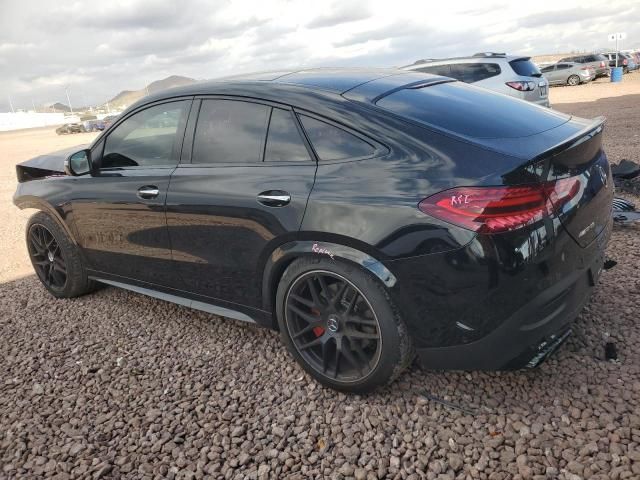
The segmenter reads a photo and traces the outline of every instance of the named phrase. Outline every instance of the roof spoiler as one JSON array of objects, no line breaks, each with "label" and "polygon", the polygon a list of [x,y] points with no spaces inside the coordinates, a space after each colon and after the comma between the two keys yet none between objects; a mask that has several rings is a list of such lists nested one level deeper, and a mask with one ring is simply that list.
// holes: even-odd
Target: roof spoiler
[{"label": "roof spoiler", "polygon": [[602,133],[606,119],[603,115],[595,118],[582,129],[556,145],[549,148],[535,157],[531,163],[551,157],[553,163],[562,165],[570,168],[582,164],[588,159],[593,157],[588,155],[586,151],[581,155],[576,153],[584,149],[591,150],[600,148],[601,141],[594,145],[590,140]]}]

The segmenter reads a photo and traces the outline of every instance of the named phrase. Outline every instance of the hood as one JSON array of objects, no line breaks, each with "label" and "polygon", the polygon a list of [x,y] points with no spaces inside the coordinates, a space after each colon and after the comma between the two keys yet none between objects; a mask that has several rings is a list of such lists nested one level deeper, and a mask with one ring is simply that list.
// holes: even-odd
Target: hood
[{"label": "hood", "polygon": [[89,146],[88,144],[83,144],[47,154],[41,155],[21,163],[16,166],[18,181],[22,183],[27,181],[54,175],[64,174],[64,161],[70,155]]}]

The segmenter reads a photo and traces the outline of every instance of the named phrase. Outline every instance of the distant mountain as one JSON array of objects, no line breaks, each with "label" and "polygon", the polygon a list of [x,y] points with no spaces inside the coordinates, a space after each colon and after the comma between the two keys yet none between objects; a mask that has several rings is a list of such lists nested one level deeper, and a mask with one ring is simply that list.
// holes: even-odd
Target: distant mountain
[{"label": "distant mountain", "polygon": [[168,88],[191,84],[197,82],[194,79],[181,76],[173,75],[164,79],[155,81],[151,83],[141,90],[123,90],[110,100],[108,101],[110,109],[124,108],[128,106],[148,94],[154,93]]},{"label": "distant mountain", "polygon": [[60,113],[61,112],[70,112],[70,108],[66,105],[59,102],[57,102],[45,108],[45,111],[52,111]]}]

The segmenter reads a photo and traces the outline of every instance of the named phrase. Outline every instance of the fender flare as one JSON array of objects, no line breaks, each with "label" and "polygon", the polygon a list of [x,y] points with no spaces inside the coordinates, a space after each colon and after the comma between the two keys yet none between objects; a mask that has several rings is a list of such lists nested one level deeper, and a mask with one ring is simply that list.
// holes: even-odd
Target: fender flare
[{"label": "fender flare", "polygon": [[62,217],[56,208],[55,208],[50,204],[38,197],[29,195],[24,195],[20,196],[15,196],[13,202],[20,210],[30,208],[42,211],[52,216],[64,230],[73,244],[78,246],[75,236],[66,221]]},{"label": "fender flare", "polygon": [[333,260],[338,259],[346,260],[359,265],[370,272],[389,288],[393,287],[397,282],[396,278],[383,263],[370,255],[352,247],[325,241],[306,241],[292,241],[279,246],[273,251],[267,260],[263,270],[262,293],[264,309],[268,311],[273,311],[272,299],[275,283],[290,263],[297,258],[305,256],[322,256]]}]

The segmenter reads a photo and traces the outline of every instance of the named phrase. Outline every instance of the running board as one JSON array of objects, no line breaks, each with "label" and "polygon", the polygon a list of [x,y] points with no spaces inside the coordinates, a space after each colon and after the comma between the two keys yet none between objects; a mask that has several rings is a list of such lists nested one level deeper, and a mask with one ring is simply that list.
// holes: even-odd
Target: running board
[{"label": "running board", "polygon": [[145,288],[115,281],[103,279],[95,276],[90,276],[90,278],[101,283],[131,291],[162,300],[202,311],[216,315],[252,323],[257,323],[254,319],[243,313],[233,310],[190,299],[183,297]]}]

